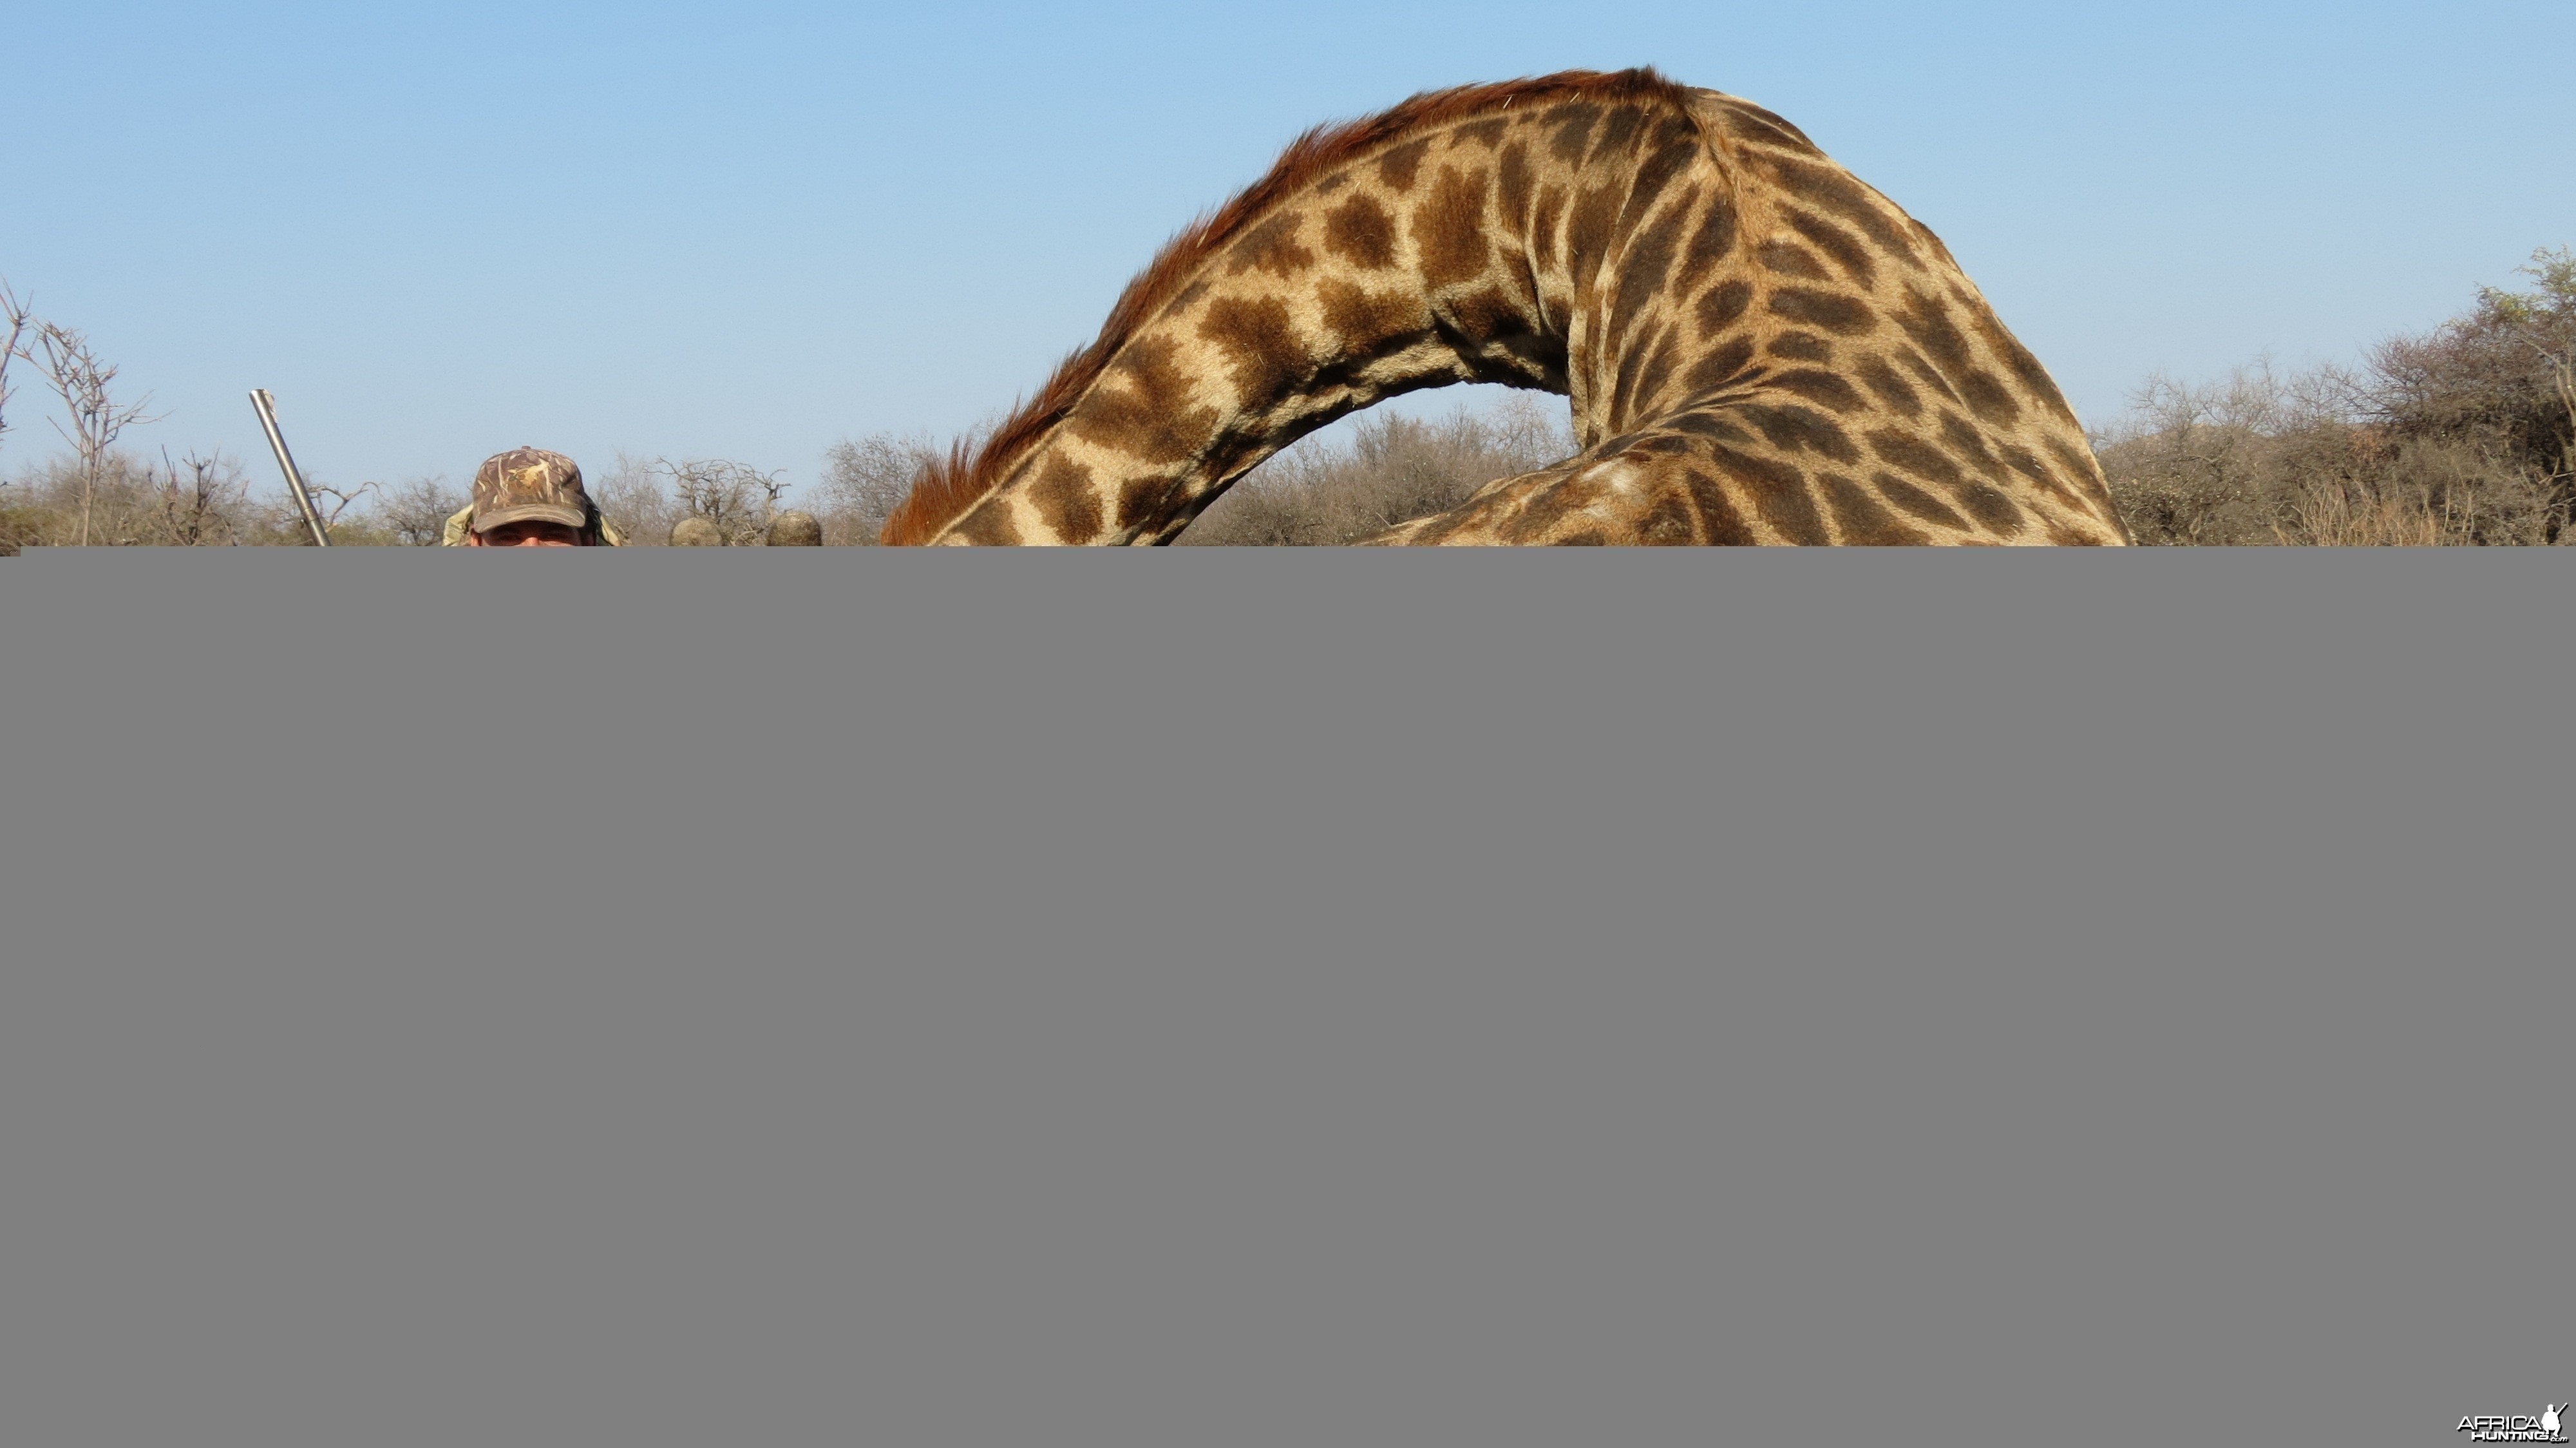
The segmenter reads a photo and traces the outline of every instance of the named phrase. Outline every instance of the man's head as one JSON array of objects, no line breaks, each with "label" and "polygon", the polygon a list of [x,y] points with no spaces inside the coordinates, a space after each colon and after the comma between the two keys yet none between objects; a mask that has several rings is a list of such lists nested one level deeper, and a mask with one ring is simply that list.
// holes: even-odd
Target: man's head
[{"label": "man's head", "polygon": [[496,547],[584,546],[601,542],[597,513],[585,491],[579,467],[566,455],[525,446],[485,460],[473,482],[469,546]]}]

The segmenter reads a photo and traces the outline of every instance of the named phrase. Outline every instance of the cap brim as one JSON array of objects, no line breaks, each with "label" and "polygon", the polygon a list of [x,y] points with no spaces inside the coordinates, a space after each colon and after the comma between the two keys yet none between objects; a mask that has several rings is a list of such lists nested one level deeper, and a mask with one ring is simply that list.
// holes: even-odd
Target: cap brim
[{"label": "cap brim", "polygon": [[587,517],[582,511],[562,505],[528,504],[476,516],[470,529],[478,534],[513,523],[532,520],[558,523],[579,530],[587,525]]}]

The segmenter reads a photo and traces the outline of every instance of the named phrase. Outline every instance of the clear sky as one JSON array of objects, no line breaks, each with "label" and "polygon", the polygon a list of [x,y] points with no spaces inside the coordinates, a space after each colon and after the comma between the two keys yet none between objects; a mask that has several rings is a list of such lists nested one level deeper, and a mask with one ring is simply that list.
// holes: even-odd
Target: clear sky
[{"label": "clear sky", "polygon": [[[1430,87],[1560,69],[1641,64],[1770,105],[1939,232],[2089,418],[2107,417],[2151,369],[2209,376],[2266,351],[2285,364],[2351,359],[2377,337],[2440,322],[2543,245],[2576,244],[2576,5],[2565,0],[2297,3],[1518,3],[1095,4],[509,3],[242,4],[0,1],[7,120],[0,124],[0,272],[48,316],[84,328],[170,416],[132,441],[228,449],[269,470],[244,391],[270,387],[307,471],[336,482],[467,475],[484,454],[526,442],[567,450],[596,470],[615,452],[732,457],[810,480],[833,439],[878,430],[950,432],[1006,405],[1095,329],[1119,287],[1171,230],[1256,177],[1293,133]],[[28,464],[53,441],[26,389],[0,472]]]}]

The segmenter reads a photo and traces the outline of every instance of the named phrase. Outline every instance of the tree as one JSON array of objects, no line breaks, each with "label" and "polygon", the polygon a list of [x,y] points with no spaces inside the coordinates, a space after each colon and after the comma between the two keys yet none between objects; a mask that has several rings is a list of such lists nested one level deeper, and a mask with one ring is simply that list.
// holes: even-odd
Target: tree
[{"label": "tree", "polygon": [[202,546],[234,540],[235,512],[242,506],[245,490],[238,465],[220,453],[205,458],[192,451],[174,463],[163,449],[164,472],[155,480],[147,472],[147,480],[156,483],[154,529],[158,542],[176,546]]},{"label": "tree", "polygon": [[470,498],[452,488],[444,478],[421,478],[380,491],[377,508],[386,525],[402,543],[411,546],[434,546],[442,541],[447,519],[470,504]]},{"label": "tree", "polygon": [[874,544],[888,516],[905,498],[924,469],[937,459],[938,451],[926,436],[903,436],[882,432],[838,442],[826,452],[824,473],[817,488],[819,508],[828,541],[844,544]]},{"label": "tree", "polygon": [[2437,438],[2493,437],[2522,463],[2553,467],[2576,439],[2557,382],[2558,367],[2576,356],[2576,249],[2540,249],[2520,272],[2539,284],[2527,292],[2482,288],[2475,310],[2429,333],[2389,340],[2371,358],[2377,418],[2403,436]]},{"label": "tree", "polygon": [[35,320],[26,304],[19,299],[4,281],[0,281],[0,326],[6,329],[6,340],[0,340],[0,439],[4,439],[8,429],[5,414],[11,390],[7,380],[10,363],[26,356],[22,344],[27,328]]},{"label": "tree", "polygon": [[161,420],[145,413],[150,397],[131,404],[115,402],[111,386],[119,369],[99,359],[83,333],[51,322],[36,322],[36,346],[21,354],[42,369],[49,385],[61,399],[70,428],[56,420],[55,429],[75,448],[84,481],[79,544],[89,545],[91,502],[115,441],[128,427]]},{"label": "tree", "polygon": [[646,465],[651,472],[668,478],[684,515],[699,518],[714,526],[730,546],[751,546],[765,535],[789,486],[780,480],[784,470],[764,472],[745,464],[718,458],[676,462],[659,458]]}]

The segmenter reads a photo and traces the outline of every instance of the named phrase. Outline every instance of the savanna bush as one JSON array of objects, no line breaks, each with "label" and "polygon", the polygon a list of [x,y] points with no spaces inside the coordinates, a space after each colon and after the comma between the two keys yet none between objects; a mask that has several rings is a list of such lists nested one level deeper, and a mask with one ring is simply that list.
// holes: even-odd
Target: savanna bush
[{"label": "savanna bush", "polygon": [[2139,543],[2182,545],[2530,545],[2576,542],[2576,252],[2541,251],[2522,272],[2537,284],[2523,293],[2485,289],[2471,312],[2425,334],[2395,338],[2374,348],[2362,369],[2320,368],[2285,376],[2260,363],[2210,385],[2154,377],[2134,396],[2130,412],[2094,439],[2112,492]]}]

